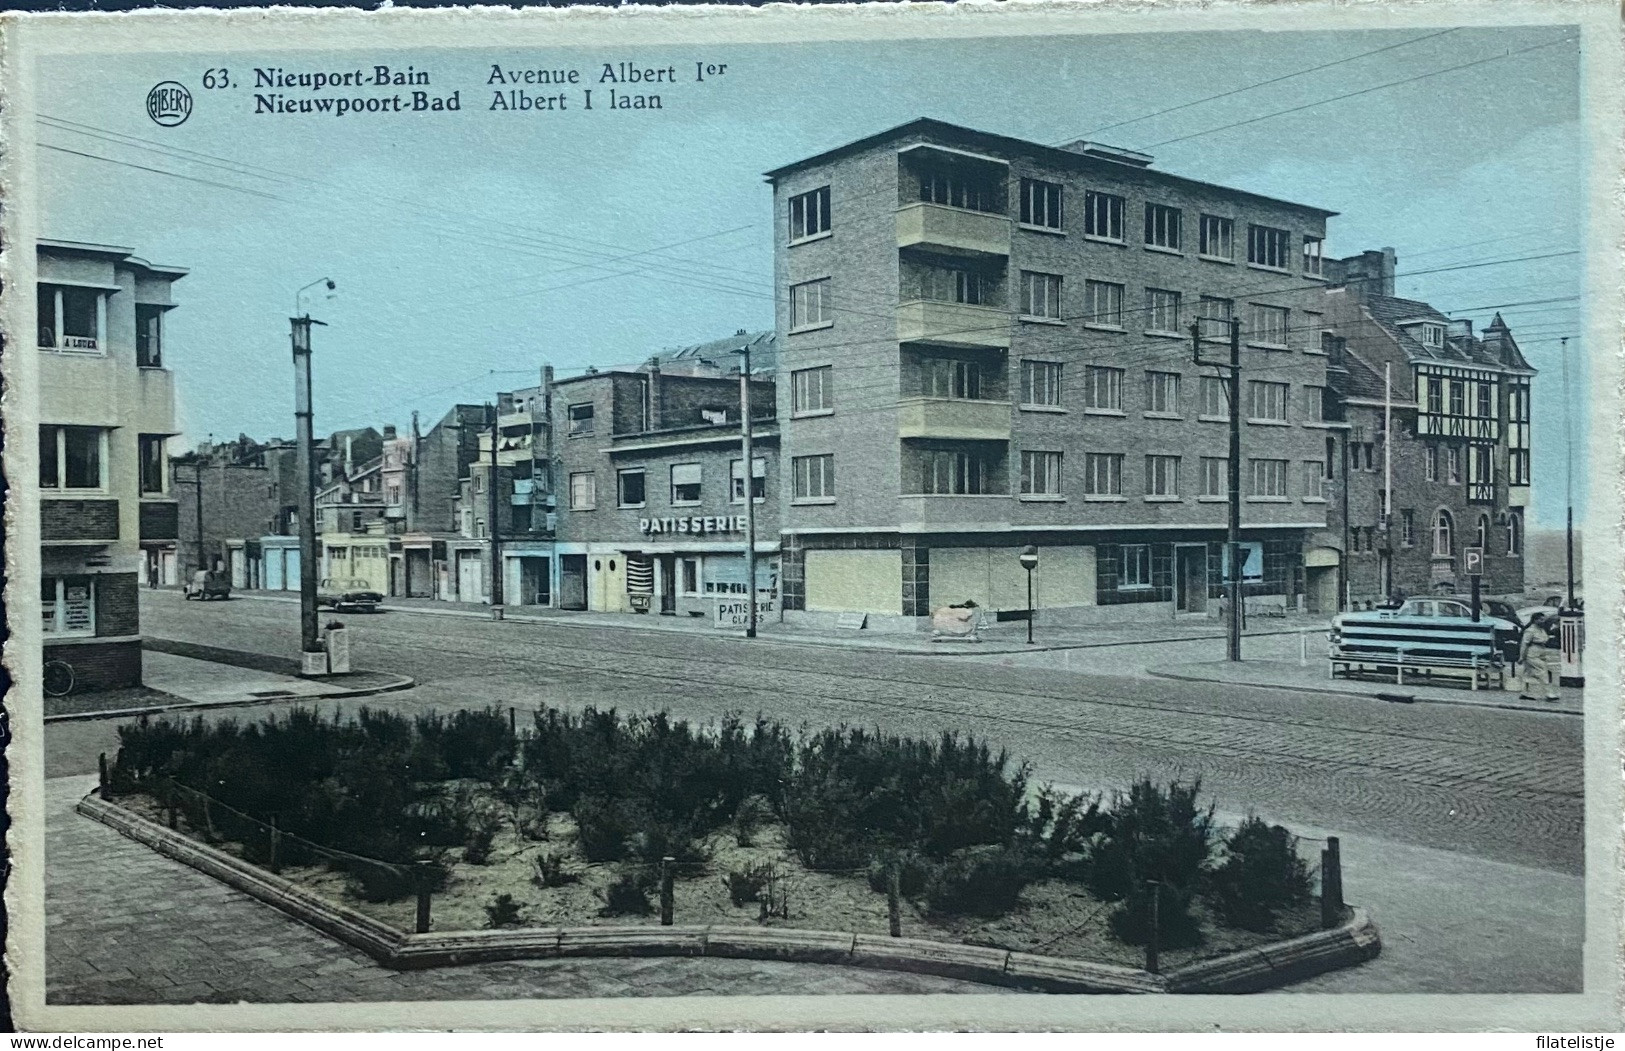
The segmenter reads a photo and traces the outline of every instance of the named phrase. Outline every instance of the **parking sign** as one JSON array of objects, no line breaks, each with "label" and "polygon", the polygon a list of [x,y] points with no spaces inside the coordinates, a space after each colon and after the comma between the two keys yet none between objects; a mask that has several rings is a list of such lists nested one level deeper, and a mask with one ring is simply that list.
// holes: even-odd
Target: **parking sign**
[{"label": "parking sign", "polygon": [[1466,573],[1471,576],[1481,576],[1482,572],[1484,552],[1482,548],[1471,547],[1464,550],[1464,568]]}]

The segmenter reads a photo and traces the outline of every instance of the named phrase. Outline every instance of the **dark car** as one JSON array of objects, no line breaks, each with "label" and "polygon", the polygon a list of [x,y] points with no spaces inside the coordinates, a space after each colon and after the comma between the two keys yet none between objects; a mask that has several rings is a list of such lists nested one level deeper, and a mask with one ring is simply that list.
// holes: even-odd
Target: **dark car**
[{"label": "dark car", "polygon": [[336,611],[375,612],[385,596],[364,580],[352,578],[324,578],[317,588],[317,606],[330,606]]},{"label": "dark car", "polygon": [[231,590],[229,576],[223,572],[200,570],[194,572],[191,580],[187,582],[183,590],[184,598],[201,600],[216,599],[229,599]]}]

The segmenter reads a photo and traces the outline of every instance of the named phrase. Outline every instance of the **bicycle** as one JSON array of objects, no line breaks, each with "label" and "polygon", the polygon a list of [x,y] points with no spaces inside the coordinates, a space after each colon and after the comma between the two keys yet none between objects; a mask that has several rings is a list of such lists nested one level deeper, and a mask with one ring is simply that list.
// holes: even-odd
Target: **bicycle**
[{"label": "bicycle", "polygon": [[52,697],[61,697],[70,693],[76,684],[76,675],[72,664],[60,659],[54,659],[44,662],[42,681],[45,694]]}]

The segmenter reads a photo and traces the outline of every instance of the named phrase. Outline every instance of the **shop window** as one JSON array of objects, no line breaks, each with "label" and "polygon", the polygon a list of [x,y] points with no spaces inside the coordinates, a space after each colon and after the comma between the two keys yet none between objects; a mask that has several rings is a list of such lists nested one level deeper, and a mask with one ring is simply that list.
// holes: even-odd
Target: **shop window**
[{"label": "shop window", "polygon": [[46,576],[41,578],[42,632],[54,636],[91,636],[95,634],[95,582],[92,576]]}]

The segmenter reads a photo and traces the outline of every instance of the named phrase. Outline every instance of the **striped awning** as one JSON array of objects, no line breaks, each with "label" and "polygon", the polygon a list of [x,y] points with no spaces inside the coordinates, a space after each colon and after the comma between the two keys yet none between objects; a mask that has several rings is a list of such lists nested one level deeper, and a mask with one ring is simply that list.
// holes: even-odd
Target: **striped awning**
[{"label": "striped awning", "polygon": [[628,556],[626,566],[627,587],[630,594],[653,594],[654,561],[647,556]]}]

